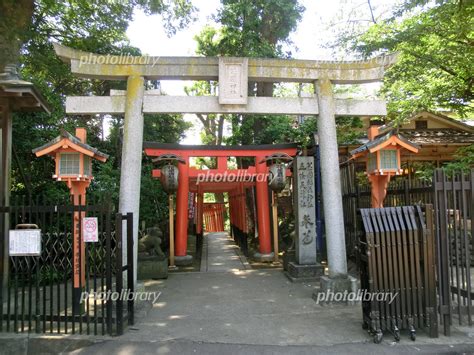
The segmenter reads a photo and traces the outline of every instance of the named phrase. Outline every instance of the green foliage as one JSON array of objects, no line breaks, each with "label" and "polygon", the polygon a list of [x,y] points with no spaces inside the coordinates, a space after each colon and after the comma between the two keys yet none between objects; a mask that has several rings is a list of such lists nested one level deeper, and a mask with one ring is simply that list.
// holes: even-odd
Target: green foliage
[{"label": "green foliage", "polygon": [[460,148],[456,152],[454,156],[455,160],[447,164],[444,169],[449,172],[462,171],[467,172],[474,168],[474,143],[472,145]]},{"label": "green foliage", "polygon": [[[39,0],[35,2],[28,31],[22,33],[24,44],[21,59],[21,73],[23,78],[33,82],[42,93],[51,107],[52,114],[16,114],[13,121],[13,149],[15,153],[12,170],[13,195],[42,195],[50,201],[64,200],[70,195],[64,182],[53,182],[54,162],[46,157],[37,159],[30,151],[57,136],[61,127],[74,134],[75,127],[86,127],[88,132],[88,143],[111,156],[106,163],[94,162],[93,173],[95,177],[88,191],[89,202],[105,198],[118,205],[121,159],[121,128],[123,124],[123,116],[106,117],[111,120],[110,135],[106,137],[104,115],[82,116],[66,116],[64,110],[64,98],[69,95],[108,95],[111,88],[124,90],[127,83],[95,80],[83,80],[72,75],[69,66],[58,59],[53,50],[52,42],[58,42],[77,49],[96,53],[141,55],[140,50],[130,46],[126,37],[126,30],[132,18],[134,7],[140,7],[148,13],[162,13],[170,31],[183,26],[190,21],[194,10],[189,0],[83,1],[61,1]],[[145,220],[148,226],[155,224],[157,219],[165,216],[167,200],[159,182],[151,177],[152,163],[144,157],[141,199],[141,220]],[[174,143],[178,141],[189,126],[180,116],[164,115],[147,115],[145,119],[144,140]],[[153,82],[146,85],[153,86]]]},{"label": "green foliage", "polygon": [[[212,56],[271,57],[289,57],[291,53],[283,53],[282,44],[288,43],[290,33],[295,30],[298,22],[301,18],[304,8],[297,0],[222,0],[222,6],[215,18],[221,27],[215,28],[207,25],[195,39],[197,43],[197,53],[201,55]],[[295,125],[294,119],[282,116],[228,115],[224,118],[230,123],[232,135],[224,141],[228,144],[255,144],[276,143],[293,141]],[[273,85],[269,83],[249,84],[249,95],[272,96],[273,92]],[[205,130],[204,142],[208,140],[209,132],[209,127],[203,122]]]},{"label": "green foliage", "polygon": [[434,110],[441,107],[453,110],[461,117],[474,113],[473,99],[474,65],[472,58],[474,54],[474,2],[459,0],[446,0],[437,2],[417,1],[406,1],[403,6],[397,8],[392,17],[373,25],[360,37],[345,38],[352,43],[352,50],[366,57],[385,52],[399,52],[399,61],[388,72],[385,78],[383,91],[389,102],[388,109],[391,118],[403,119],[420,110]]},{"label": "green foliage", "polygon": [[352,144],[359,143],[358,139],[366,135],[363,129],[363,123],[360,117],[350,116],[336,116],[337,132],[337,138],[339,143]]},{"label": "green foliage", "polygon": [[431,162],[427,161],[429,162],[413,162],[409,163],[409,167],[410,172],[414,172],[414,176],[419,180],[429,182],[433,181],[432,180],[434,171],[436,168],[435,162]]},{"label": "green foliage", "polygon": [[208,26],[204,28],[200,35],[196,37],[198,44],[197,53],[211,56],[222,55],[227,55],[247,57],[279,57],[290,54],[283,53],[281,44],[288,41],[289,34],[294,31],[304,11],[304,7],[300,5],[298,0],[222,0],[222,7],[214,18],[221,26],[219,30]]}]

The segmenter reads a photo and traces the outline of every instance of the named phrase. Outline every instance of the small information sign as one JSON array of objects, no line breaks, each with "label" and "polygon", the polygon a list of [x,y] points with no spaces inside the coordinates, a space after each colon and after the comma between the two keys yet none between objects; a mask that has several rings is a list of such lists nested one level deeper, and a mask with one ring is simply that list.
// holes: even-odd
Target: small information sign
[{"label": "small information sign", "polygon": [[84,218],[83,219],[83,238],[84,242],[98,242],[98,218],[96,217],[86,217]]},{"label": "small information sign", "polygon": [[9,230],[9,256],[40,256],[41,252],[41,231],[39,228],[34,230]]}]

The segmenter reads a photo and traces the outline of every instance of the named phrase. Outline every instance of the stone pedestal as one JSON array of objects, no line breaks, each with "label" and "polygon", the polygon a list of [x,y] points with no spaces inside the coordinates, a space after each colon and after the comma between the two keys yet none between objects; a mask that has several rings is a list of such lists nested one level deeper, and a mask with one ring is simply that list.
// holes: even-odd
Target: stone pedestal
[{"label": "stone pedestal", "polygon": [[257,252],[253,254],[253,257],[254,259],[259,262],[270,262],[274,261],[274,254],[273,252],[265,254],[264,254]]},{"label": "stone pedestal", "polygon": [[138,267],[137,274],[138,280],[159,279],[166,279],[168,276],[168,259],[160,260],[156,257],[147,257],[145,258],[140,258],[138,261]]},{"label": "stone pedestal", "polygon": [[192,264],[193,263],[193,259],[192,255],[186,255],[184,256],[175,256],[175,264],[178,266],[188,266]]},{"label": "stone pedestal", "polygon": [[327,304],[332,303],[348,303],[348,299],[347,294],[351,292],[355,293],[359,290],[358,280],[351,276],[341,276],[337,277],[321,276],[320,281],[320,288],[313,291],[312,298],[316,301],[322,301]]},{"label": "stone pedestal", "polygon": [[313,281],[318,280],[324,273],[324,268],[322,265],[318,264],[302,265],[297,263],[291,260],[288,264],[285,274],[292,282]]}]

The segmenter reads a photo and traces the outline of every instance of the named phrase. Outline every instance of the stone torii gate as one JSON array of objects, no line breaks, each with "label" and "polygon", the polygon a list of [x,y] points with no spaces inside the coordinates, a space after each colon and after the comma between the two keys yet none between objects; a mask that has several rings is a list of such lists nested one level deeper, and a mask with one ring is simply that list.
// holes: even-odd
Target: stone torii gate
[{"label": "stone torii gate", "polygon": [[[320,141],[321,167],[325,219],[332,222],[326,225],[329,278],[335,280],[347,279],[347,267],[345,246],[344,227],[335,116],[380,116],[386,114],[386,103],[379,100],[341,100],[334,98],[333,84],[360,84],[381,81],[386,68],[397,60],[394,55],[378,57],[367,61],[348,62],[251,58],[205,57],[140,57],[101,55],[79,51],[56,44],[55,49],[58,56],[71,66],[71,72],[81,77],[103,80],[127,80],[127,90],[122,95],[98,97],[67,97],[65,112],[78,115],[105,114],[125,114],[120,191],[120,212],[132,212],[134,216],[134,255],[136,264],[137,250],[139,203],[143,134],[143,114],[150,113],[191,113],[214,114],[222,113],[259,114],[317,115]],[[219,97],[165,96],[157,95],[153,92],[146,94],[144,80],[210,80],[219,82]],[[285,82],[314,83],[316,97],[300,98],[247,97],[248,82]]]}]

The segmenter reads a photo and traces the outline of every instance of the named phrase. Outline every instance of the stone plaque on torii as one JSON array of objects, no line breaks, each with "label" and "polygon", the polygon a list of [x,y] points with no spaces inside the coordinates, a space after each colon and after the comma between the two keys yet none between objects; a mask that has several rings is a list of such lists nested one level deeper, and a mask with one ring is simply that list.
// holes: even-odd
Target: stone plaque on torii
[{"label": "stone plaque on torii", "polygon": [[[124,95],[97,97],[68,97],[66,101],[66,112],[77,115],[104,114],[124,114],[125,118],[122,157],[123,166],[128,168],[121,171],[119,212],[132,212],[134,216],[134,245],[137,246],[141,167],[143,136],[143,113],[197,113],[208,114],[217,113],[317,115],[320,141],[324,212],[327,219],[332,221],[326,226],[329,279],[346,280],[347,272],[341,191],[335,116],[382,116],[386,114],[386,103],[381,100],[341,100],[334,97],[333,84],[360,84],[381,81],[386,68],[395,62],[396,55],[383,56],[366,61],[327,61],[249,58],[183,57],[138,57],[129,64],[120,63],[119,57],[82,52],[55,43],[55,51],[60,58],[71,65],[71,72],[81,77],[105,80],[127,80],[127,89]],[[145,93],[144,80],[206,80],[219,81],[224,79],[220,97],[166,96]],[[314,83],[316,97],[302,98],[247,97],[243,84],[247,81],[254,82],[285,82]],[[248,72],[246,81],[241,75]],[[137,250],[134,254],[136,265]]]}]

